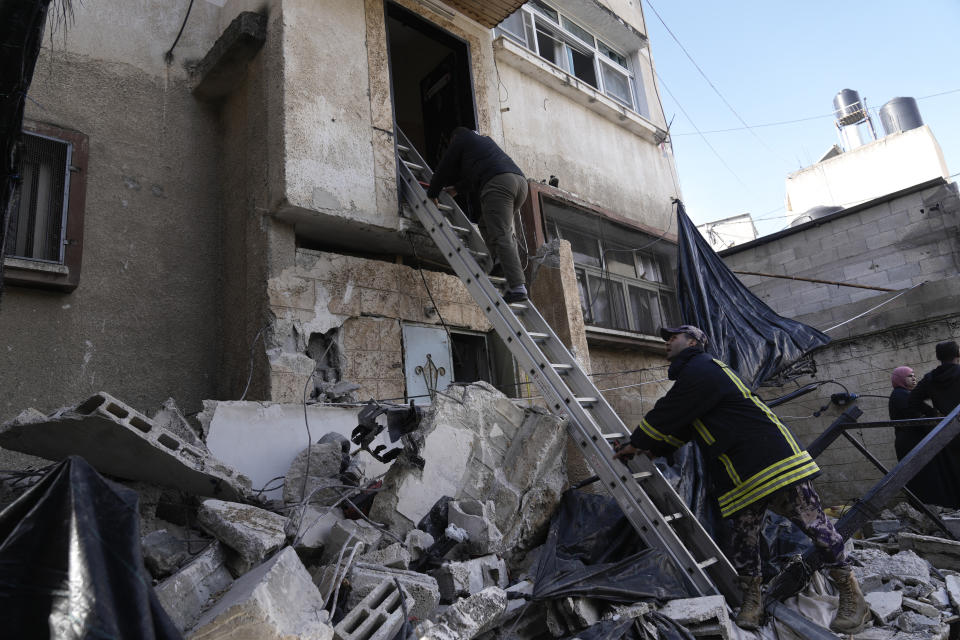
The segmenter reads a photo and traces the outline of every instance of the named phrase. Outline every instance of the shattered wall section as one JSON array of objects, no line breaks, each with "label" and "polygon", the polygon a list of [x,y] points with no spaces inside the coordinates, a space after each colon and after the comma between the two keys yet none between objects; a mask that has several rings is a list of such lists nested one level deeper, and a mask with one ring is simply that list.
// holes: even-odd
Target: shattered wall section
[{"label": "shattered wall section", "polygon": [[[333,376],[361,385],[356,394],[359,399],[402,398],[404,394],[402,322],[440,325],[440,315],[448,326],[486,332],[492,329],[480,309],[475,305],[466,288],[455,276],[424,270],[423,279],[416,269],[396,264],[298,248],[296,264],[268,282],[268,293],[274,321],[265,345],[270,363],[270,399],[280,402],[300,402],[307,379],[318,366],[329,373],[321,379],[334,383]],[[321,363],[315,359],[319,344],[336,341]],[[424,283],[424,278],[438,308],[434,307]],[[334,353],[336,362],[330,367]]]}]

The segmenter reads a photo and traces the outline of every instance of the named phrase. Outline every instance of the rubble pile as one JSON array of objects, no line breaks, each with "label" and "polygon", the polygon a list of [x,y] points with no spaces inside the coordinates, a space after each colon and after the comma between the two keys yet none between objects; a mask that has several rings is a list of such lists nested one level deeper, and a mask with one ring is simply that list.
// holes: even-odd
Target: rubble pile
[{"label": "rubble pile", "polygon": [[[724,597],[642,599],[585,597],[589,590],[534,600],[540,558],[566,483],[566,431],[563,421],[537,408],[520,406],[485,383],[450,386],[424,414],[419,427],[392,444],[404,450],[387,468],[353,447],[347,433],[312,422],[313,441],[287,456],[285,476],[255,491],[245,474],[253,470],[232,468],[215,458],[205,443],[209,428],[195,428],[169,400],[152,419],[104,393],[46,417],[32,409],[0,428],[0,446],[53,460],[80,455],[99,471],[140,494],[140,568],[175,630],[190,640],[312,638],[323,640],[389,640],[412,637],[428,640],[571,638],[755,638],[736,627]],[[883,513],[852,543],[856,574],[874,616],[873,626],[854,637],[869,640],[918,640],[950,637],[950,627],[960,625],[960,542],[948,538],[920,513],[903,504]],[[11,492],[21,494],[42,475],[28,481],[19,475]],[[791,637],[769,624],[761,637]],[[960,519],[943,514],[943,521],[952,528]],[[259,439],[249,445],[264,449],[270,445]]]}]

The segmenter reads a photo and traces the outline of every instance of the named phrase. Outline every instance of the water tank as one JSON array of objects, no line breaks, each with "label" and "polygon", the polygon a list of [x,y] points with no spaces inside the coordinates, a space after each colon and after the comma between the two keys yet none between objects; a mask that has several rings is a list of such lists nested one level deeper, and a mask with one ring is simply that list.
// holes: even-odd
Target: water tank
[{"label": "water tank", "polygon": [[911,130],[920,127],[924,124],[915,99],[911,97],[895,97],[883,105],[880,110],[880,118],[885,135]]},{"label": "water tank", "polygon": [[833,102],[836,118],[841,125],[847,125],[862,121],[865,115],[860,97],[857,91],[850,89],[843,89],[834,97]]},{"label": "water tank", "polygon": [[790,227],[795,227],[800,225],[832,214],[843,210],[842,206],[820,205],[814,207],[799,215],[790,222]]}]

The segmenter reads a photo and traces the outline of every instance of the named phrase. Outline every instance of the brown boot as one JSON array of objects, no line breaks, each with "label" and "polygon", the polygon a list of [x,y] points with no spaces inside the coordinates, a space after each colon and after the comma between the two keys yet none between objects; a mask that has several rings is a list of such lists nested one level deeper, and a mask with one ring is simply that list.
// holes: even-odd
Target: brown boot
[{"label": "brown boot", "polygon": [[738,580],[743,595],[742,604],[734,622],[740,627],[749,630],[755,630],[760,627],[763,610],[763,605],[761,592],[762,576],[753,576],[739,575]]},{"label": "brown boot", "polygon": [[849,567],[832,568],[829,573],[839,592],[839,602],[837,614],[830,625],[830,629],[837,633],[850,634],[856,634],[863,630],[871,620],[871,614],[868,606],[864,599],[856,579]]}]

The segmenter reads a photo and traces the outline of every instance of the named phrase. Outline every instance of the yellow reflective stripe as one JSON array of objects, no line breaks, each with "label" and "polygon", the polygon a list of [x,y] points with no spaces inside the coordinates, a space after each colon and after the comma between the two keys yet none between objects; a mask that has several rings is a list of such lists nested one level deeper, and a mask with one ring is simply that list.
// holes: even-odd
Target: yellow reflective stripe
[{"label": "yellow reflective stripe", "polygon": [[663,434],[648,423],[646,419],[643,419],[638,427],[650,437],[655,440],[663,441],[677,448],[681,447],[684,443],[676,438],[667,434]]},{"label": "yellow reflective stripe", "polygon": [[782,488],[805,478],[816,474],[820,470],[812,460],[811,463],[801,467],[784,476],[778,478],[766,485],[757,489],[733,503],[727,505],[721,508],[721,515],[725,517],[754,502]]},{"label": "yellow reflective stripe", "polygon": [[699,419],[695,419],[692,424],[703,439],[707,445],[711,445],[715,443],[715,439],[712,435],[707,429],[703,422]]},{"label": "yellow reflective stripe", "polygon": [[791,467],[808,464],[813,461],[808,452],[803,451],[798,454],[783,459],[763,469],[747,479],[745,482],[724,494],[720,496],[718,500],[721,506],[738,498],[738,496],[745,492],[751,491],[758,486],[764,484],[772,477],[784,472]]},{"label": "yellow reflective stripe", "polygon": [[741,484],[739,476],[733,466],[732,462],[726,454],[721,454],[718,458],[719,460],[724,466],[733,483],[736,485],[740,485]]},{"label": "yellow reflective stripe", "polygon": [[744,397],[754,403],[778,428],[784,437],[794,453],[798,453],[800,449],[789,430],[767,406],[745,386],[739,378],[726,364],[719,360],[715,359],[713,361],[718,364],[739,389]]}]

